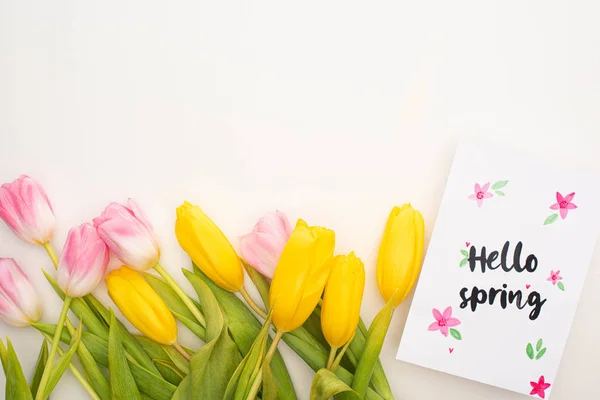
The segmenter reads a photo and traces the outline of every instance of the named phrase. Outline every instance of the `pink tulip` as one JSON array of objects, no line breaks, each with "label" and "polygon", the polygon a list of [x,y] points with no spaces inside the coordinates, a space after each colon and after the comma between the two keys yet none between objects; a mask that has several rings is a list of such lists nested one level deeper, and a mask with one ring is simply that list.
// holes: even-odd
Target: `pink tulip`
[{"label": "pink tulip", "polygon": [[112,203],[107,206],[100,217],[96,217],[93,221],[98,233],[114,254],[125,264],[133,269],[141,271],[154,267],[159,262],[160,250],[151,225],[139,207],[133,200],[129,198],[127,207],[117,203]]},{"label": "pink tulip", "polygon": [[109,250],[106,244],[98,234],[96,228],[90,223],[85,223],[77,227],[72,228],[69,232],[67,238],[58,266],[57,277],[58,284],[65,293],[72,297],[81,297],[91,293],[101,280],[106,270],[109,260]]},{"label": "pink tulip", "polygon": [[293,229],[284,213],[278,211],[265,214],[258,222],[251,233],[245,235],[240,238],[240,251],[243,259],[263,275],[268,278],[272,279],[278,262],[284,247],[288,240]]},{"label": "pink tulip", "polygon": [[19,327],[29,326],[32,322],[37,322],[41,316],[41,304],[37,292],[27,277],[14,260],[9,258],[0,258],[0,317],[9,324]]},{"label": "pink tulip", "polygon": [[31,178],[25,175],[21,175],[18,179],[10,183],[3,184],[0,190],[0,217],[5,221],[18,237],[28,242],[35,244],[43,244],[49,241],[52,237],[55,226],[55,219],[52,207],[43,189],[40,184]]}]

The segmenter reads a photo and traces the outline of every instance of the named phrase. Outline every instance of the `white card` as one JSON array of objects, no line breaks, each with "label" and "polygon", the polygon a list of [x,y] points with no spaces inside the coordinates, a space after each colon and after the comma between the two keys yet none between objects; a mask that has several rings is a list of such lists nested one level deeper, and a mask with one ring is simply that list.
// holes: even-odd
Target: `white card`
[{"label": "white card", "polygon": [[465,142],[458,148],[397,355],[397,359],[528,395],[534,398],[549,398],[597,238],[600,215],[598,180],[592,175],[528,156]]}]

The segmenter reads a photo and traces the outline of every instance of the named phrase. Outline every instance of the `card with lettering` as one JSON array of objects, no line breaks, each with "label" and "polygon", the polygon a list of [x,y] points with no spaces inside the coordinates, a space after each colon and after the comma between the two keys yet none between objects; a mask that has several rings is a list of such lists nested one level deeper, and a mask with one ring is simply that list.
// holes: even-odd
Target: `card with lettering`
[{"label": "card with lettering", "polygon": [[551,392],[595,245],[600,221],[600,187],[597,177],[544,160],[537,160],[526,154],[516,154],[480,144],[464,143],[458,147],[397,355],[397,359],[524,394],[533,398],[548,398]]}]

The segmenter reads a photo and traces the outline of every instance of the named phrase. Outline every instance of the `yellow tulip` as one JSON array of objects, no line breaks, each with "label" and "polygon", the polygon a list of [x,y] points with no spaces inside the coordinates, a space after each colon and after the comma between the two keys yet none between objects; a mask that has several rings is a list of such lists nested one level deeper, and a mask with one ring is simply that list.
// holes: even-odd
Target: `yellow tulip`
[{"label": "yellow tulip", "polygon": [[289,332],[301,326],[310,315],[318,303],[329,275],[331,266],[327,261],[332,257],[335,245],[335,235],[334,231],[321,227],[310,227],[300,218],[281,254],[272,282],[270,290],[270,305],[273,310],[273,323],[281,332]]},{"label": "yellow tulip", "polygon": [[394,301],[394,307],[398,306],[408,294],[413,286],[419,274],[422,260],[424,235],[424,222],[421,213],[413,209],[410,204],[406,204],[401,207],[394,207],[389,216],[379,251],[377,263],[377,281],[380,292],[387,303],[397,291]]},{"label": "yellow tulip", "polygon": [[363,262],[352,251],[348,256],[340,255],[331,259],[332,269],[324,293],[321,314],[322,331],[329,344],[335,348],[343,346],[347,341],[351,339],[358,325],[365,281],[365,274]]},{"label": "yellow tulip", "polygon": [[216,284],[222,288],[232,292],[240,291],[244,282],[244,276],[241,261],[229,241],[215,223],[197,206],[192,205],[187,201],[177,209],[177,216],[175,232],[180,245],[188,254],[196,265]]},{"label": "yellow tulip", "polygon": [[124,265],[119,269],[111,272],[105,279],[110,297],[128,320],[140,331],[152,340],[165,345],[172,345],[176,343],[177,335],[177,327],[176,322],[171,312],[161,298],[138,272]]}]

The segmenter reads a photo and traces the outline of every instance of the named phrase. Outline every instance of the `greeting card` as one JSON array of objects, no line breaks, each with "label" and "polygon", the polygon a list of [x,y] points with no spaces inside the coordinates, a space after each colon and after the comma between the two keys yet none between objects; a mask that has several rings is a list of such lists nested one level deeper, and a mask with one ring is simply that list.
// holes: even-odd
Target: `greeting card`
[{"label": "greeting card", "polygon": [[424,264],[397,355],[397,359],[528,395],[534,398],[548,398],[551,392],[597,238],[600,213],[598,180],[588,173],[563,167],[558,164],[473,143],[463,143],[457,150]]}]

